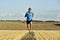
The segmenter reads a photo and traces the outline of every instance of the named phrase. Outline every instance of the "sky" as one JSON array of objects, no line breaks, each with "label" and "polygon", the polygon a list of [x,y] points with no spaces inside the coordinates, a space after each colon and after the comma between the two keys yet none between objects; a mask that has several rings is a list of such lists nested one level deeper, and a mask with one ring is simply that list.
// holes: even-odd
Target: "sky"
[{"label": "sky", "polygon": [[26,20],[26,18],[24,16],[27,11],[28,8],[32,8],[32,11],[34,14],[33,20],[51,20],[60,21],[60,0],[0,0],[0,20]]}]

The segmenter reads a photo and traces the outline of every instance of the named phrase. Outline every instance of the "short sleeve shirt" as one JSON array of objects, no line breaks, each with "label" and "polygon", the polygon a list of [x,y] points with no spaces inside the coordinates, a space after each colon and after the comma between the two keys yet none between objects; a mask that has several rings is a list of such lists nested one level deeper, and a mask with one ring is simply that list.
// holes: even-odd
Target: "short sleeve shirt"
[{"label": "short sleeve shirt", "polygon": [[32,19],[33,13],[32,12],[28,12],[26,13],[27,17],[27,21],[33,20]]}]

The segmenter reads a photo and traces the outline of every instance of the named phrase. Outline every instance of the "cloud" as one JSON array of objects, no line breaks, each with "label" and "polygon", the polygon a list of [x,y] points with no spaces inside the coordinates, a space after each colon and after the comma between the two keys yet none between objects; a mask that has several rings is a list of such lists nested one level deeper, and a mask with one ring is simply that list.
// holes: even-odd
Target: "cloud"
[{"label": "cloud", "polygon": [[59,15],[58,13],[57,18],[60,18],[60,14]]},{"label": "cloud", "polygon": [[[34,13],[34,15],[33,19],[38,20],[60,20],[60,16],[59,12],[48,12],[44,13],[40,13],[38,14]],[[19,13],[0,13],[0,19],[16,19],[25,20],[25,16],[24,18],[25,13],[21,13],[23,12]]]},{"label": "cloud", "polygon": [[15,16],[17,14],[7,13],[2,13],[1,12],[0,17],[9,16]]}]

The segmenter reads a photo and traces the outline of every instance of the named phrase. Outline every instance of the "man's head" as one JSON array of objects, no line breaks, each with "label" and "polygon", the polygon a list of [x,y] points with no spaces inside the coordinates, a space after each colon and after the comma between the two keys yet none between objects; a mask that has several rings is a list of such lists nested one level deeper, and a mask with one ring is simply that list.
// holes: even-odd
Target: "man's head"
[{"label": "man's head", "polygon": [[28,8],[29,13],[32,9],[30,8]]}]

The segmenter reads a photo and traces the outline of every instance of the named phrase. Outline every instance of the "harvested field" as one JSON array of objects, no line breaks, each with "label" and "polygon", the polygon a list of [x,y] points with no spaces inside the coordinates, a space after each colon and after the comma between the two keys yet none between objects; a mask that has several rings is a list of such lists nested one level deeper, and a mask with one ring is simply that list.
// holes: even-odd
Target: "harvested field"
[{"label": "harvested field", "polygon": [[49,30],[34,30],[30,33],[26,30],[12,30],[14,31],[10,30],[0,30],[0,40],[60,40],[60,30],[56,31],[58,30],[51,30],[53,31]]}]

